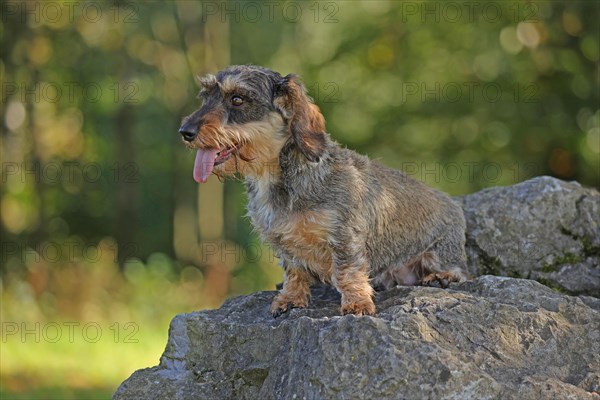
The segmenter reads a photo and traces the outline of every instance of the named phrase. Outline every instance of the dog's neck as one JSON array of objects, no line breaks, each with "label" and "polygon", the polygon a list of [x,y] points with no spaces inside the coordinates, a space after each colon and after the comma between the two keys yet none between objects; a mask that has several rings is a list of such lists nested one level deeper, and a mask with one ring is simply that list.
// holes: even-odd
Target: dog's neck
[{"label": "dog's neck", "polygon": [[249,201],[267,204],[272,207],[291,211],[308,207],[317,202],[326,188],[325,182],[330,173],[330,164],[332,152],[336,146],[334,142],[328,140],[327,149],[318,162],[309,162],[292,141],[287,141],[280,151],[277,163],[271,162],[268,168],[263,168],[263,173],[259,175],[246,176],[246,185]]}]

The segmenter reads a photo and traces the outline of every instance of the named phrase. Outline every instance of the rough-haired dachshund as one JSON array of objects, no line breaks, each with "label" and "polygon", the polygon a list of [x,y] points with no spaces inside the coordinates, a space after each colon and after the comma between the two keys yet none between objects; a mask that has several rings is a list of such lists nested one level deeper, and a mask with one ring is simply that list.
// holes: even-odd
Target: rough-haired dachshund
[{"label": "rough-haired dachshund", "polygon": [[221,176],[240,174],[244,177],[248,196],[248,214],[261,237],[274,248],[285,271],[283,287],[273,300],[271,311],[275,317],[293,307],[307,307],[310,296],[310,284],[317,280],[333,285],[341,294],[341,314],[372,315],[377,311],[373,300],[374,287],[392,288],[396,285],[437,284],[444,285],[465,280],[465,220],[461,208],[450,197],[415,180],[400,171],[387,168],[337,144],[326,131],[324,116],[308,96],[298,77],[292,74],[284,76],[272,70],[256,66],[232,66],[214,75],[208,75],[200,79],[202,106],[183,120],[180,131],[187,146],[197,151],[193,174],[196,182],[206,182],[211,173]]}]

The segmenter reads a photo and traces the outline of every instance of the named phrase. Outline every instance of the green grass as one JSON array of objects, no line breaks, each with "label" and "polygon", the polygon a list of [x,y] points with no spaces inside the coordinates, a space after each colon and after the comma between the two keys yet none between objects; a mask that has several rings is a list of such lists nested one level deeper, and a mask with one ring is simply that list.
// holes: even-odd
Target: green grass
[{"label": "green grass", "polygon": [[24,389],[23,391],[15,392],[8,392],[0,389],[0,399],[3,400],[87,400],[106,400],[111,399],[114,390],[110,388],[78,389],[71,389],[63,387],[45,387],[47,388]]},{"label": "green grass", "polygon": [[[3,338],[0,366],[2,373],[0,380],[2,391],[2,399],[51,399],[100,399],[109,398],[121,382],[138,369],[157,365],[167,339],[167,323],[160,324],[147,322],[127,326],[123,323],[94,323],[85,331],[83,322],[73,328],[70,335],[68,327],[62,323],[40,324],[38,330],[34,322],[27,323],[25,328],[40,332],[39,337],[31,333],[22,336],[20,332]],[[56,326],[62,326],[62,336],[56,340]],[[98,327],[103,331],[99,334]]]},{"label": "green grass", "polygon": [[217,268],[209,275],[202,269],[191,266],[180,267],[163,255],[154,255],[145,262],[134,260],[127,262],[122,273],[112,258],[94,263],[77,262],[59,265],[26,259],[26,266],[0,276],[0,320],[1,324],[0,347],[0,399],[109,399],[120,384],[136,370],[158,365],[167,341],[169,322],[175,315],[218,306],[229,296],[273,287],[281,278],[281,271],[269,262],[251,267]]}]

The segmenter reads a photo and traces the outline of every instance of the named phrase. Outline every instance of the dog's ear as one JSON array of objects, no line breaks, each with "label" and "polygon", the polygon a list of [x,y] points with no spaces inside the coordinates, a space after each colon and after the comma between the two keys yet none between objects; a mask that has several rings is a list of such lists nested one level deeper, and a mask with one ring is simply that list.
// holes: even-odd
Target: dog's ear
[{"label": "dog's ear", "polygon": [[293,141],[303,155],[311,162],[318,162],[323,154],[326,144],[325,121],[318,107],[311,100],[307,94],[304,86],[296,75],[291,74],[284,77],[276,84],[273,103],[288,123],[289,131]]}]

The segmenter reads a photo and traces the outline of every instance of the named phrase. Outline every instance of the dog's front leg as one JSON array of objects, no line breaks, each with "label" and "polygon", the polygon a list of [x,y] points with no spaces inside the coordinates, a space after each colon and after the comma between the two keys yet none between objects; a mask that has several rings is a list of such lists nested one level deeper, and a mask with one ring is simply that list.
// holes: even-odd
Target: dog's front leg
[{"label": "dog's front leg", "polygon": [[271,312],[275,319],[290,308],[307,308],[310,296],[310,285],[312,282],[312,278],[305,268],[284,263],[284,278],[283,287],[273,300],[271,307]]},{"label": "dog's front leg", "polygon": [[348,244],[334,250],[334,269],[332,275],[332,283],[342,295],[340,312],[343,314],[370,315],[375,314],[376,308],[373,299],[374,292],[372,287],[369,282],[369,267],[368,262],[361,247],[355,244],[348,242],[344,242]]}]

